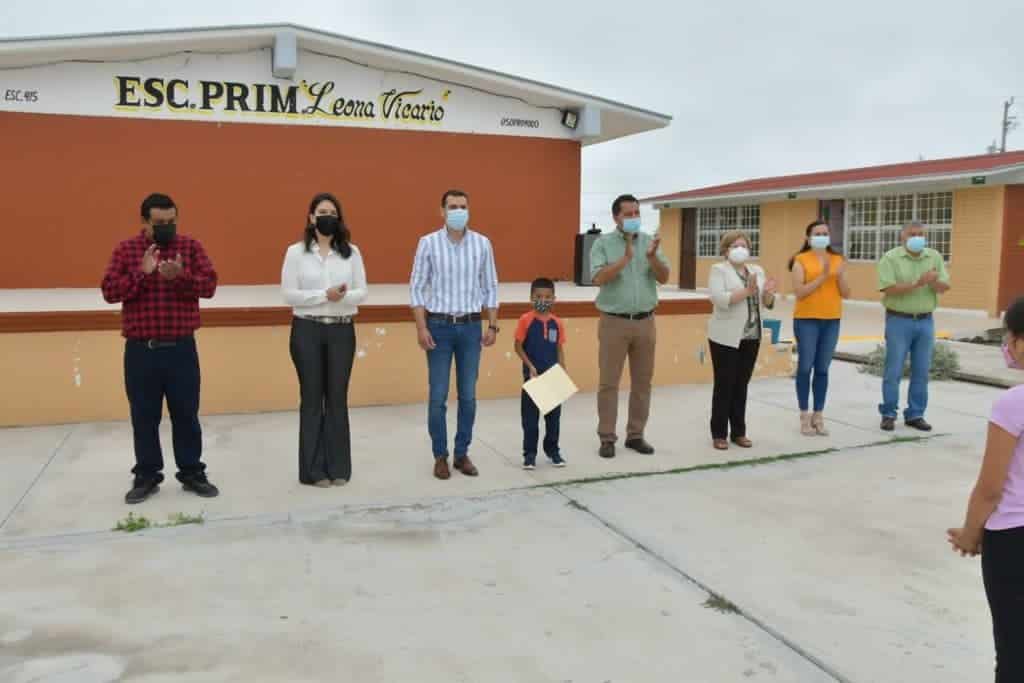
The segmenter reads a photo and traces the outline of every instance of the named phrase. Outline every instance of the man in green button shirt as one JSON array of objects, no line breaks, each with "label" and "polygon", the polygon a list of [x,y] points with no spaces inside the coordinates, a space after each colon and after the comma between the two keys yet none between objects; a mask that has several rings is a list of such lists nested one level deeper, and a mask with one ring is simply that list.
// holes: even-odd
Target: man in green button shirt
[{"label": "man in green button shirt", "polygon": [[625,446],[643,454],[654,454],[654,448],[643,438],[649,412],[656,339],[654,313],[657,303],[657,284],[668,282],[669,264],[659,247],[660,239],[640,232],[640,202],[632,195],[620,195],[611,206],[617,230],[599,238],[592,247],[590,258],[592,281],[601,288],[595,304],[601,312],[599,327],[599,385],[598,398],[600,457],[615,457],[616,430],[619,386],[625,362],[628,356],[631,382],[629,408]]},{"label": "man in green button shirt", "polygon": [[928,397],[928,382],[935,338],[933,315],[938,303],[938,295],[950,290],[949,278],[942,255],[935,250],[926,247],[925,227],[914,221],[905,226],[901,234],[903,245],[887,252],[878,263],[879,290],[884,293],[883,304],[886,310],[886,358],[882,389],[883,399],[879,407],[882,418],[881,429],[893,432],[898,409],[900,381],[908,353],[911,361],[911,375],[907,407],[904,413],[905,425],[923,431],[929,431],[933,428],[924,418]]}]

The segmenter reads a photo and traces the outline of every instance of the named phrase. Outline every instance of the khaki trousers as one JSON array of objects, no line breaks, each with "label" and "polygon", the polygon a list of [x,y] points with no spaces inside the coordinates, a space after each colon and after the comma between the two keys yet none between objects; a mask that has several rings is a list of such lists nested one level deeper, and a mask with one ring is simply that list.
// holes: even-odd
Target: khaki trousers
[{"label": "khaki trousers", "polygon": [[629,413],[626,428],[627,439],[642,438],[648,420],[655,355],[656,331],[654,316],[639,320],[633,320],[602,314],[599,323],[599,348],[598,435],[602,443],[614,443],[617,439],[616,431],[619,388],[625,361],[629,359],[630,383]]}]

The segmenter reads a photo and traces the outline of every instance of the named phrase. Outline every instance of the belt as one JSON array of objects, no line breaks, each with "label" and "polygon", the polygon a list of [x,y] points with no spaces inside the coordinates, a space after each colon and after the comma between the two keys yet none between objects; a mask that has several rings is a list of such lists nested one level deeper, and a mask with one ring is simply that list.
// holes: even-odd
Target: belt
[{"label": "belt", "polygon": [[325,316],[299,315],[294,317],[304,320],[315,322],[322,324],[351,324],[353,321],[353,316]]},{"label": "belt", "polygon": [[427,312],[427,318],[430,320],[435,320],[447,322],[451,324],[458,324],[474,322],[480,322],[482,318],[480,313],[474,313],[458,315],[434,313]]},{"label": "belt", "polygon": [[144,339],[132,338],[127,341],[142,345],[151,350],[174,347],[181,343],[185,343],[194,339],[192,335],[184,336],[172,339]]},{"label": "belt", "polygon": [[886,314],[889,316],[904,318],[915,320],[920,320],[931,319],[933,314],[931,313],[927,313],[913,314],[890,310],[887,309]]},{"label": "belt", "polygon": [[612,316],[630,320],[641,320],[646,319],[654,315],[654,311],[653,310],[645,312],[631,314],[625,313],[606,313]]}]

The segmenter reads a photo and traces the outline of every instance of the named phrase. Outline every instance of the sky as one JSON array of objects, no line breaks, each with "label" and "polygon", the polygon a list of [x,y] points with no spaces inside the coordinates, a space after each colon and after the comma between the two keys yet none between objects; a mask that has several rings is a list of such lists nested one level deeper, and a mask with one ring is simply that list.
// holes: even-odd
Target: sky
[{"label": "sky", "polygon": [[[664,113],[674,117],[668,128],[584,148],[581,224],[610,225],[610,201],[620,192],[646,196],[749,178],[983,153],[1000,134],[1003,100],[1017,96],[1016,113],[1024,123],[1024,4],[1019,0],[952,1],[948,0],[861,0],[857,2],[721,0],[634,0],[630,3],[474,0],[181,0],[158,2],[151,0],[0,0],[0,36],[8,37],[252,23],[291,22],[511,73]],[[1009,149],[1024,149],[1024,125],[1008,137]],[[645,211],[645,225],[658,222],[654,211]]]}]

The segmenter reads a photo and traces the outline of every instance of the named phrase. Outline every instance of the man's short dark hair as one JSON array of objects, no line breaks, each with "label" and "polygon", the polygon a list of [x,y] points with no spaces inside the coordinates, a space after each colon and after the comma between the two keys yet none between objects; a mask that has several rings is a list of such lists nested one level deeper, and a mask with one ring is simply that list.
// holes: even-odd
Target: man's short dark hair
[{"label": "man's short dark hair", "polygon": [[140,208],[140,213],[143,220],[150,220],[151,209],[177,209],[176,205],[172,199],[167,195],[158,193],[153,193],[146,197],[143,201]]},{"label": "man's short dark hair", "polygon": [[441,202],[441,206],[445,207],[447,203],[447,199],[450,197],[464,197],[468,200],[468,194],[462,190],[456,189],[449,189],[443,194]]},{"label": "man's short dark hair", "polygon": [[536,289],[550,289],[554,292],[555,286],[553,279],[541,277],[534,280],[531,284],[531,297]]},{"label": "man's short dark hair", "polygon": [[624,203],[631,202],[639,204],[639,200],[634,196],[630,194],[624,194],[617,197],[612,204],[612,210],[613,216],[618,216],[621,211],[621,205]]}]

